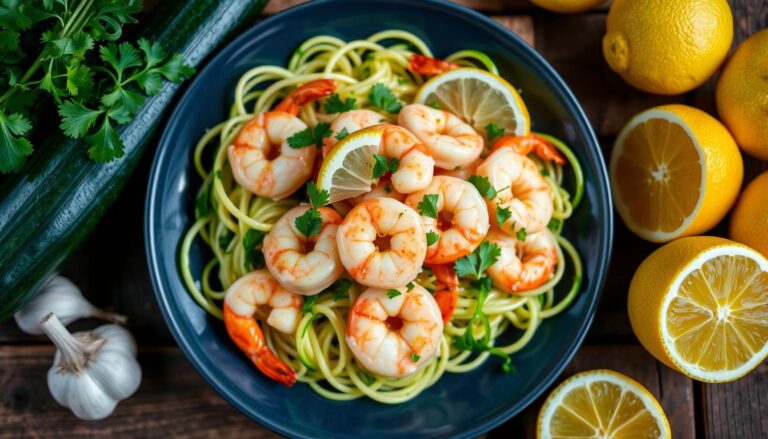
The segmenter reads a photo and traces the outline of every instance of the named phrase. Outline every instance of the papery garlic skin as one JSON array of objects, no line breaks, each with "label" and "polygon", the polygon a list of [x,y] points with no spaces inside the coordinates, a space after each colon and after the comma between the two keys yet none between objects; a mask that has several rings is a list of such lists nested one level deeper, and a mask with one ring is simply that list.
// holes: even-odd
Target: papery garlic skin
[{"label": "papery garlic skin", "polygon": [[21,309],[14,314],[14,318],[20,329],[26,333],[34,335],[40,335],[44,333],[39,322],[50,313],[54,313],[65,326],[80,318],[94,317],[120,324],[125,324],[127,317],[99,309],[85,299],[77,285],[65,277],[57,275],[44,285],[33,299]]},{"label": "papery garlic skin", "polygon": [[132,395],[140,385],[142,373],[136,358],[136,344],[130,333],[119,325],[107,324],[90,331],[70,334],[54,314],[43,320],[42,326],[58,349],[54,358],[54,363],[48,372],[48,387],[55,400],[62,405],[71,409],[78,418],[89,420],[103,419],[113,412],[118,402]]}]

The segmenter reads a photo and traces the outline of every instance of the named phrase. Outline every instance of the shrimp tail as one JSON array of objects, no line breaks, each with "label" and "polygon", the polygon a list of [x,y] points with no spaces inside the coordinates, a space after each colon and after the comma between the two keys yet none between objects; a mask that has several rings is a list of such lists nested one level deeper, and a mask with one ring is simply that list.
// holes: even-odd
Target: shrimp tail
[{"label": "shrimp tail", "polygon": [[437,286],[433,296],[439,307],[444,324],[449,322],[454,312],[458,302],[459,280],[451,264],[428,264],[428,266],[436,276]]},{"label": "shrimp tail", "polygon": [[522,155],[527,155],[532,152],[544,161],[551,161],[557,164],[562,165],[566,164],[566,160],[558,150],[548,141],[542,137],[536,134],[531,134],[527,136],[517,136],[505,135],[500,137],[494,142],[492,150],[496,150],[503,147],[507,147]]},{"label": "shrimp tail", "polygon": [[319,99],[328,96],[334,92],[336,88],[336,82],[331,79],[319,79],[304,84],[291,91],[286,98],[275,107],[274,111],[282,111],[294,115],[298,115],[301,106]]},{"label": "shrimp tail", "polygon": [[425,75],[435,75],[461,67],[458,64],[434,58],[429,57],[419,54],[415,54],[409,59],[408,70],[414,73]]},{"label": "shrimp tail", "polygon": [[272,352],[266,344],[262,331],[253,317],[244,317],[235,313],[225,301],[223,312],[223,318],[228,334],[233,341],[251,360],[260,371],[272,379],[290,387],[296,382],[295,372]]}]

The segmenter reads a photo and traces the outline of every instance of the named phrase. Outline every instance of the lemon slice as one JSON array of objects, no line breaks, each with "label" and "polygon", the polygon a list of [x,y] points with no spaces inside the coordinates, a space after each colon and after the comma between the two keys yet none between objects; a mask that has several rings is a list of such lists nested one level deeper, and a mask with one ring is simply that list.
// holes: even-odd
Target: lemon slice
[{"label": "lemon slice", "polygon": [[371,191],[372,185],[376,182],[371,178],[374,161],[374,155],[378,151],[383,135],[383,129],[379,127],[370,127],[350,133],[340,141],[336,143],[326,156],[319,171],[317,184],[319,189],[327,190],[330,195],[330,202],[333,203],[358,196]]},{"label": "lemon slice", "polygon": [[655,242],[665,242],[679,237],[700,234],[715,226],[726,214],[735,201],[741,187],[743,168],[740,153],[732,137],[721,123],[701,110],[681,105],[665,105],[642,112],[633,118],[623,129],[616,140],[609,165],[616,208],[628,228],[643,239]]},{"label": "lemon slice", "polygon": [[539,413],[537,429],[537,438],[620,438],[624,437],[671,438],[670,425],[659,403],[645,387],[630,378],[615,371],[599,369],[579,373],[569,378],[551,392]]},{"label": "lemon slice", "polygon": [[768,357],[768,259],[749,247],[722,238],[697,236],[675,240],[655,251],[640,265],[631,282],[628,300],[628,310],[633,330],[645,348],[661,361],[694,379],[707,382],[727,382],[742,377]]},{"label": "lemon slice", "polygon": [[452,112],[474,127],[480,133],[485,133],[485,128],[492,122],[498,127],[503,128],[507,134],[521,136],[530,134],[530,122],[528,110],[516,89],[500,76],[483,70],[472,68],[460,68],[435,76],[424,84],[415,97],[415,102],[430,105],[437,103],[439,108]]}]

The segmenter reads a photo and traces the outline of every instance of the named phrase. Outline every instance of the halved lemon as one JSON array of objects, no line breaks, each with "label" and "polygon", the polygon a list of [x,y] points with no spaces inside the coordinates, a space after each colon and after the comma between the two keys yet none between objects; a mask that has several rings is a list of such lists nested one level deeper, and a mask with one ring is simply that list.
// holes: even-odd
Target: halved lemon
[{"label": "halved lemon", "polygon": [[472,68],[460,68],[437,75],[425,83],[418,92],[414,102],[425,104],[438,104],[439,108],[452,112],[474,127],[480,133],[485,133],[485,129],[491,122],[509,134],[521,136],[530,134],[530,120],[528,110],[516,89],[504,79],[497,75],[483,70]]},{"label": "halved lemon", "polygon": [[375,181],[372,177],[374,157],[379,148],[384,132],[381,127],[374,126],[353,132],[335,144],[326,156],[319,171],[317,184],[319,189],[327,190],[330,195],[330,202],[333,203],[358,196],[370,191]]},{"label": "halved lemon", "polygon": [[651,393],[643,386],[625,375],[607,369],[599,369],[578,373],[566,380],[551,392],[539,413],[537,428],[537,438],[621,438],[626,437],[649,438],[671,438],[670,426],[661,406]]},{"label": "halved lemon", "polygon": [[768,259],[749,247],[719,237],[698,236],[678,239],[656,250],[641,264],[631,281],[628,298],[628,311],[633,330],[644,347],[660,361],[694,379],[707,382],[727,382],[741,377],[759,365],[768,355]]},{"label": "halved lemon", "polygon": [[653,242],[665,242],[679,237],[703,233],[721,221],[735,201],[740,190],[743,173],[742,159],[737,146],[731,135],[721,123],[703,111],[682,105],[665,105],[647,110],[634,117],[621,131],[614,146],[609,165],[616,208],[628,228],[640,237]]}]

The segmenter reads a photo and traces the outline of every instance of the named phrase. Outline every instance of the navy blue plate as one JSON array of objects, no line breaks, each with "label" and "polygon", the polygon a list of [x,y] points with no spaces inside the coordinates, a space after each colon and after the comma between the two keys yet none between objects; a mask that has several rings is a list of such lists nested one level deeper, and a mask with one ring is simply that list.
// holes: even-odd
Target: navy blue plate
[{"label": "navy blue plate", "polygon": [[[146,251],[156,296],[170,329],[187,357],[214,389],[245,414],[274,431],[292,437],[372,438],[394,435],[411,437],[442,436],[475,437],[520,412],[548,387],[573,357],[590,325],[604,279],[612,244],[612,208],[605,167],[594,133],[576,99],[553,69],[528,45],[496,22],[464,7],[438,1],[386,0],[320,0],[294,7],[261,22],[224,48],[196,77],[173,112],[163,134],[154,160],[146,202],[145,231]],[[390,406],[363,399],[346,403],[327,400],[300,383],[289,389],[263,377],[229,340],[221,322],[207,316],[193,301],[183,285],[176,261],[181,238],[193,220],[194,196],[200,183],[191,163],[192,148],[206,129],[226,118],[236,80],[249,68],[262,64],[284,65],[302,41],[318,34],[329,34],[345,39],[363,38],[382,29],[401,28],[422,37],[438,57],[466,48],[482,50],[497,62],[502,75],[520,89],[532,116],[534,129],[556,135],[570,144],[583,165],[586,182],[585,198],[563,232],[580,252],[586,269],[581,293],[565,313],[544,322],[528,346],[512,357],[516,372],[505,376],[496,360],[468,374],[448,374],[415,399],[402,405]],[[205,249],[199,243],[192,247],[192,270],[199,274],[204,262]]]}]

